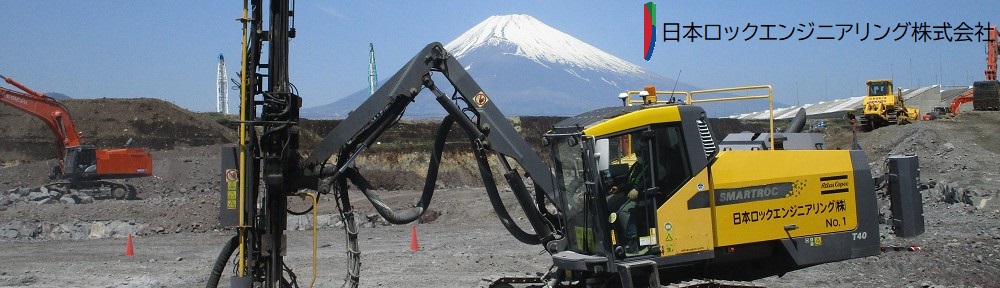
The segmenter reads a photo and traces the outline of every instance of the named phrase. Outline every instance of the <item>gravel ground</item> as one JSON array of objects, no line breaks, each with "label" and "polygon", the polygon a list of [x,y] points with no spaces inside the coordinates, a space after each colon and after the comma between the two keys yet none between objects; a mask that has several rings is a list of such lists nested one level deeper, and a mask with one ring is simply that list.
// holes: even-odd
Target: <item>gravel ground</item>
[{"label": "gravel ground", "polygon": [[[140,188],[139,201],[100,201],[90,204],[36,204],[20,202],[0,206],[0,230],[19,220],[22,226],[117,221],[134,232],[135,257],[123,257],[126,233],[90,233],[74,240],[54,237],[42,229],[34,236],[0,240],[0,287],[190,287],[203,285],[216,255],[233,232],[217,226],[218,145],[154,152],[156,177],[132,180]],[[971,112],[951,119],[887,127],[859,135],[876,176],[884,172],[884,158],[890,154],[913,153],[919,156],[923,183],[929,188],[921,191],[925,206],[926,234],[904,240],[883,232],[883,244],[889,246],[920,246],[920,251],[889,251],[877,256],[811,267],[758,281],[770,287],[996,287],[1000,269],[1000,207],[995,200],[1000,186],[1000,135],[1000,113]],[[508,235],[493,213],[482,189],[468,187],[439,190],[430,209],[442,214],[435,222],[417,225],[421,251],[409,252],[411,226],[370,223],[361,229],[363,272],[362,287],[480,287],[482,278],[501,276],[523,276],[545,271],[552,261],[538,247],[521,244]],[[344,274],[343,233],[330,225],[320,231],[318,287],[338,287]],[[308,285],[311,274],[311,232],[290,231],[288,264],[295,269],[300,284]],[[35,184],[34,172],[46,164],[40,161],[0,169],[0,191]],[[383,198],[395,207],[404,207],[418,198],[418,191],[387,191]],[[831,127],[828,137],[831,143],[842,143],[851,133]],[[327,216],[333,212],[333,204],[325,197],[320,212]],[[362,214],[370,214],[370,205],[357,203]]]},{"label": "gravel ground", "polygon": [[[510,237],[495,217],[470,217],[464,214],[468,210],[487,211],[489,204],[479,190],[448,190],[437,192],[436,211],[442,211],[438,222],[416,225],[419,251],[411,252],[411,225],[378,226],[360,229],[363,270],[361,287],[476,287],[486,278],[504,276],[524,276],[545,271],[552,262],[539,247],[522,244]],[[0,286],[61,287],[71,286],[88,287],[191,287],[204,285],[216,256],[225,242],[234,234],[230,231],[211,231],[202,233],[157,234],[133,237],[134,257],[124,257],[126,237],[79,240],[18,241],[0,243],[0,259],[8,259],[0,264]],[[344,234],[340,229],[329,228],[319,231],[317,287],[339,287],[343,280],[345,267]],[[310,230],[289,232],[287,264],[294,268],[301,285],[309,285],[311,275],[312,234]],[[385,196],[387,201],[419,196],[417,191],[406,191]]]}]

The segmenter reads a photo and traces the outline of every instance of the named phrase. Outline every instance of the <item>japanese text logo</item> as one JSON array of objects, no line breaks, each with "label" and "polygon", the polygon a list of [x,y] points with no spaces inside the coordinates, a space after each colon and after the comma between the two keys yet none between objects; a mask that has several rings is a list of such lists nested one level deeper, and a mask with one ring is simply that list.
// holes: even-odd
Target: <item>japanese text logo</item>
[{"label": "japanese text logo", "polygon": [[652,2],[647,2],[644,6],[644,51],[644,60],[649,61],[653,52],[656,41],[655,36],[655,30],[657,25],[656,18],[656,5]]}]

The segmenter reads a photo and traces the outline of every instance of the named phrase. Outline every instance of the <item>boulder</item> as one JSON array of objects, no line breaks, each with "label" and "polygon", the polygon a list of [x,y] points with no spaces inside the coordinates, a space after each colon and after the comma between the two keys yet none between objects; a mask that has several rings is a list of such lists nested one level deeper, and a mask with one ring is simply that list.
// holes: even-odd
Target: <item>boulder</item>
[{"label": "boulder", "polygon": [[72,197],[68,196],[64,197],[60,197],[59,200],[61,203],[66,204],[77,204],[77,200]]},{"label": "boulder", "polygon": [[954,150],[955,148],[955,147],[952,143],[948,142],[950,143],[944,143],[942,146],[942,147],[946,152],[950,152]]},{"label": "boulder", "polygon": [[94,202],[94,198],[88,195],[84,194],[81,194],[79,195],[78,204],[89,204]]},{"label": "boulder", "polygon": [[49,197],[46,197],[39,200],[32,201],[32,203],[39,205],[42,205],[55,203],[58,201],[54,199]]},{"label": "boulder", "polygon": [[18,230],[10,229],[0,229],[0,239],[9,239],[11,240],[16,239],[20,236]]},{"label": "boulder", "polygon": [[32,192],[27,195],[26,194],[28,202],[29,201],[37,201],[50,198],[51,197],[48,193],[38,192]]}]

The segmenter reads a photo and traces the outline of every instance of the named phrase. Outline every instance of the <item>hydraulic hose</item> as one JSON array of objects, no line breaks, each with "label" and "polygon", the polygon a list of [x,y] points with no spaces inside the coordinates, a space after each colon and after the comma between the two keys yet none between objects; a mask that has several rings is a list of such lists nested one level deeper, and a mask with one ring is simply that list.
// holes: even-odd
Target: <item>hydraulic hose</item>
[{"label": "hydraulic hose", "polygon": [[372,186],[357,170],[352,168],[345,170],[345,176],[360,189],[373,205],[378,213],[388,222],[394,224],[406,224],[418,219],[431,203],[440,165],[440,161],[446,141],[447,136],[454,123],[454,117],[449,115],[444,118],[435,134],[435,142],[431,152],[431,158],[428,164],[428,169],[422,194],[417,206],[401,212],[397,212],[383,202],[375,191],[372,191]]},{"label": "hydraulic hose", "polygon": [[229,259],[235,251],[238,246],[239,235],[234,235],[224,246],[217,258],[212,269],[210,276],[206,285],[206,288],[217,288],[222,274]]},{"label": "hydraulic hose", "polygon": [[357,223],[355,220],[353,209],[346,211],[342,211],[342,220],[345,222],[343,228],[345,232],[348,269],[341,287],[353,288],[358,287],[360,279],[361,262],[360,257],[360,248],[358,238],[358,228]]},{"label": "hydraulic hose", "polygon": [[483,150],[474,149],[475,156],[481,176],[491,204],[501,222],[511,235],[523,243],[531,245],[537,245],[542,243],[537,234],[531,234],[523,230],[515,223],[504,205],[497,188],[492,172],[489,167],[487,156]]},{"label": "hydraulic hose", "polygon": [[394,224],[404,224],[409,223],[417,219],[424,212],[424,207],[413,207],[401,212],[396,212],[384,202],[380,199],[379,194],[372,190],[372,185],[358,172],[356,168],[350,168],[345,170],[344,174],[354,185],[358,187],[361,191],[372,204],[378,213],[388,222]]},{"label": "hydraulic hose", "polygon": [[341,219],[344,223],[343,228],[345,233],[347,256],[347,270],[341,288],[357,288],[359,283],[361,270],[360,248],[358,238],[358,226],[355,220],[354,211],[350,203],[349,195],[347,193],[347,184],[345,179],[339,178],[329,183],[329,191],[332,191],[338,199],[343,202],[338,203],[337,208],[340,213]]}]

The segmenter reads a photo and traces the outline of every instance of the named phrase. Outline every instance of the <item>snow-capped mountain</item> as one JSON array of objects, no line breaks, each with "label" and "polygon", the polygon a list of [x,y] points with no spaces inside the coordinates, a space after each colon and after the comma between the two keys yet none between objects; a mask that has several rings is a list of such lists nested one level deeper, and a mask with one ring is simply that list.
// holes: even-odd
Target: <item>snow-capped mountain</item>
[{"label": "snow-capped mountain", "polygon": [[[504,15],[489,17],[447,44],[445,48],[457,58],[505,115],[571,116],[597,108],[620,105],[619,93],[629,90],[637,90],[648,85],[656,85],[660,91],[674,89],[682,91],[697,90],[690,85],[654,73],[599,49],[551,27],[528,15]],[[343,118],[368,97],[367,89],[359,87],[359,91],[332,103],[301,110],[301,116],[305,118]],[[419,118],[439,117],[447,114],[433,98],[432,93],[424,92],[407,109],[405,116]],[[445,93],[452,91],[443,79],[436,81]],[[711,115],[725,116],[727,112],[709,111]]]},{"label": "snow-capped mountain", "polygon": [[461,60],[464,56],[474,54],[477,49],[500,49],[505,54],[527,58],[540,65],[547,67],[552,63],[583,69],[604,70],[621,74],[646,73],[642,68],[605,52],[599,49],[551,27],[528,15],[514,15],[492,16],[467,31],[449,43],[444,47],[457,58]]}]

